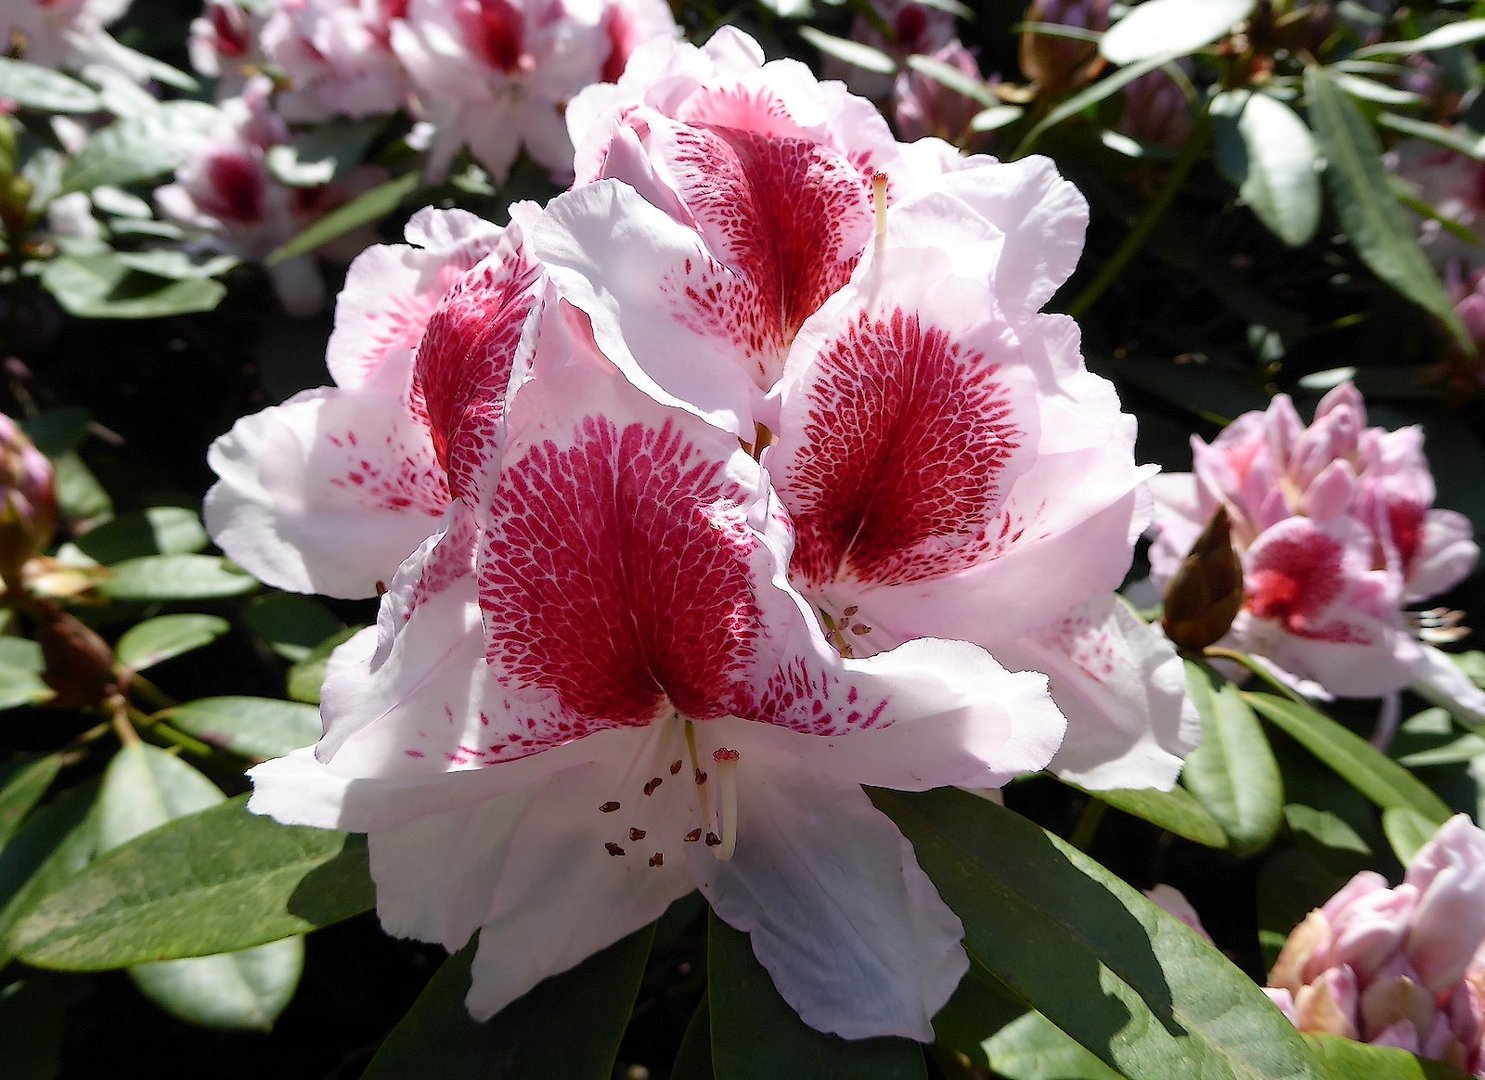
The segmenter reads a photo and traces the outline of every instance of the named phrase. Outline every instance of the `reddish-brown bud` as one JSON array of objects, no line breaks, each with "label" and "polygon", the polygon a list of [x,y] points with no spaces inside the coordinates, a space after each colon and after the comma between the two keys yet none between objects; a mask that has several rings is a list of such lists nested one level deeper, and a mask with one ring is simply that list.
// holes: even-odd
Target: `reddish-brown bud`
[{"label": "reddish-brown bud", "polygon": [[1242,564],[1231,543],[1230,524],[1225,505],[1220,505],[1171,579],[1165,592],[1162,624],[1168,638],[1180,649],[1187,652],[1198,652],[1215,643],[1227,632],[1244,602]]},{"label": "reddish-brown bud", "polygon": [[99,704],[117,691],[113,650],[94,631],[52,602],[43,600],[31,603],[28,608],[36,622],[36,637],[41,647],[46,666],[42,678],[56,694],[47,704],[60,708],[83,708]]}]

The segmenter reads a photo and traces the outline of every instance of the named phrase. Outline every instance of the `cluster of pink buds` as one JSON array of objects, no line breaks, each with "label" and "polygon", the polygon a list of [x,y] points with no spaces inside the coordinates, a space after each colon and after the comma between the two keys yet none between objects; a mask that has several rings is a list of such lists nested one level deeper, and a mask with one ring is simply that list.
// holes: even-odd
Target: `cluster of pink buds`
[{"label": "cluster of pink buds", "polygon": [[53,471],[49,461],[31,442],[11,418],[0,413],[0,578],[8,589],[17,589],[22,582],[22,569],[29,560],[43,551],[51,541],[58,522],[58,506],[55,492]]},{"label": "cluster of pink buds", "polygon": [[1451,819],[1411,860],[1402,884],[1391,888],[1376,872],[1362,871],[1291,933],[1270,975],[1270,997],[1300,1030],[1337,1035],[1448,1062],[1466,1072],[1485,1077],[1485,965],[1478,954],[1485,943],[1485,835],[1462,813]]}]

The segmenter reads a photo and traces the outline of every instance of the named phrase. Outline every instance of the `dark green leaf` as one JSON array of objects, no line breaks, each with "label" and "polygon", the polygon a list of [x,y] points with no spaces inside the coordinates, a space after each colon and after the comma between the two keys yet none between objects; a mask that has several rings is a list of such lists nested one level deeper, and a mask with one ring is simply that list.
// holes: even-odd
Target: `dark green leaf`
[{"label": "dark green leaf", "polygon": [[6,938],[11,927],[39,898],[79,871],[92,857],[96,844],[96,820],[92,812],[98,790],[95,782],[69,790],[44,806],[29,818],[12,840],[0,853],[0,967],[10,959],[11,952]]},{"label": "dark green leaf", "polygon": [[282,756],[293,750],[316,743],[322,734],[319,710],[311,705],[273,699],[246,697],[219,697],[198,700],[160,712],[157,717],[207,743],[246,757],[260,760]]},{"label": "dark green leaf", "polygon": [[1227,847],[1228,839],[1221,826],[1191,793],[1183,788],[1177,787],[1169,791],[1150,789],[1124,789],[1087,792],[1092,796],[1123,812],[1139,818],[1167,831],[1207,847],[1222,848]]},{"label": "dark green leaf", "polygon": [[51,1080],[60,1074],[64,1021],[63,1002],[54,977],[36,976],[9,985],[0,990],[0,1068],[7,1080]]},{"label": "dark green leaf", "polygon": [[220,116],[213,107],[199,102],[179,101],[164,104],[157,108],[122,118],[93,134],[79,152],[69,160],[63,172],[61,193],[90,190],[103,185],[123,187],[152,179],[176,168],[189,157],[192,142],[184,136],[192,132],[204,132],[221,123]]},{"label": "dark green leaf", "polygon": [[197,553],[207,546],[209,539],[198,515],[189,509],[165,506],[150,508],[140,512],[122,515],[91,530],[74,542],[76,547],[86,556],[103,565],[109,565],[130,559],[156,555]]},{"label": "dark green leaf", "polygon": [[1344,863],[1359,869],[1371,859],[1371,848],[1355,829],[1340,814],[1300,803],[1289,803],[1284,808],[1285,822],[1299,843],[1323,862],[1334,867]]},{"label": "dark green leaf", "polygon": [[1341,223],[1360,257],[1381,280],[1446,323],[1468,350],[1474,351],[1470,338],[1432,266],[1420,248],[1408,218],[1391,192],[1378,137],[1359,109],[1343,94],[1330,73],[1318,65],[1307,68],[1305,82],[1310,120],[1326,163],[1325,173]]},{"label": "dark green leaf", "polygon": [[906,60],[906,65],[913,70],[939,83],[953,92],[980,103],[987,109],[1000,107],[1002,103],[995,95],[987,82],[969,75],[954,66],[926,55],[911,55]]},{"label": "dark green leaf", "polygon": [[335,648],[359,631],[360,627],[350,627],[338,632],[316,646],[305,660],[296,664],[289,670],[287,678],[287,692],[293,700],[319,705],[321,688],[325,677],[328,658]]},{"label": "dark green leaf", "polygon": [[1347,876],[1327,868],[1306,851],[1290,848],[1275,852],[1267,858],[1259,872],[1256,897],[1260,942],[1267,966],[1271,967],[1285,939],[1310,911],[1322,905],[1346,882]]},{"label": "dark green leaf", "polygon": [[97,111],[101,106],[98,96],[91,88],[66,75],[48,68],[18,60],[0,57],[0,98],[10,99],[21,107],[61,113],[83,113]]},{"label": "dark green leaf", "polygon": [[23,430],[41,452],[51,459],[76,448],[86,435],[91,416],[86,409],[70,407],[48,410],[22,423]]},{"label": "dark green leaf", "polygon": [[1261,726],[1235,685],[1217,681],[1199,666],[1187,662],[1187,689],[1203,721],[1199,747],[1188,756],[1183,772],[1183,782],[1227,833],[1234,853],[1246,856],[1270,844],[1282,820],[1283,786],[1278,767]]},{"label": "dark green leaf", "polygon": [[245,614],[248,625],[279,655],[293,663],[299,663],[309,658],[316,646],[344,629],[344,624],[325,605],[308,596],[276,592],[254,598],[248,605]]},{"label": "dark green leaf", "polygon": [[704,994],[686,1028],[670,1072],[671,1080],[714,1080],[715,1075],[711,1055],[710,1015],[708,999]]},{"label": "dark green leaf", "polygon": [[973,960],[1111,1067],[1133,1080],[1167,1080],[1171,1077],[1315,1078],[1316,1071],[1296,1032],[1246,975],[1200,937],[1088,857],[1014,813],[962,792],[943,790],[919,794],[878,791],[872,796],[903,830],[943,898],[965,923],[965,946]]},{"label": "dark green leaf", "polygon": [[118,641],[115,652],[118,663],[133,671],[139,671],[208,645],[230,632],[230,624],[225,620],[214,616],[197,614],[177,614],[160,616],[137,624],[124,633]]},{"label": "dark green leaf", "polygon": [[150,602],[220,598],[252,592],[259,586],[257,580],[218,557],[202,555],[182,554],[153,556],[126,560],[113,566],[111,575],[100,582],[99,591],[114,600]]},{"label": "dark green leaf", "polygon": [[363,838],[330,831],[286,826],[247,812],[241,797],[163,826],[98,858],[82,872],[39,898],[10,931],[10,946],[32,966],[69,970],[103,970],[159,960],[233,951],[306,932],[369,911],[375,903]]},{"label": "dark green leaf", "polygon": [[1312,239],[1320,222],[1321,196],[1317,146],[1307,126],[1286,104],[1268,95],[1239,89],[1218,94],[1211,103],[1216,160],[1223,174],[1236,186],[1242,199],[1269,230],[1291,247],[1301,247]]},{"label": "dark green leaf", "polygon": [[1438,825],[1410,809],[1399,807],[1390,807],[1383,811],[1383,828],[1388,841],[1400,863],[1406,866],[1421,847],[1428,843],[1438,831]]},{"label": "dark green leaf", "polygon": [[1411,774],[1361,738],[1326,716],[1307,706],[1268,694],[1244,692],[1243,697],[1261,715],[1293,738],[1370,800],[1383,808],[1397,806],[1411,809],[1439,825],[1449,816],[1449,809],[1438,797]]},{"label": "dark green leaf", "polygon": [[1422,1059],[1402,1050],[1386,1047],[1373,1046],[1336,1036],[1307,1034],[1303,1037],[1313,1048],[1323,1068],[1325,1080],[1448,1080],[1469,1080],[1468,1075],[1443,1063]]},{"label": "dark green leaf", "polygon": [[421,178],[417,172],[410,172],[386,182],[365,192],[322,217],[269,255],[264,264],[270,266],[309,253],[352,230],[375,222],[395,211],[403,200],[419,189]]},{"label": "dark green leaf", "polygon": [[549,1077],[567,1080],[608,1080],[636,997],[654,933],[653,924],[626,937],[564,973],[548,978],[483,1025],[470,1019],[464,1002],[470,983],[470,966],[476,946],[473,941],[448,959],[380,1048],[361,1080],[397,1080],[417,1076],[456,1080],[466,1077]]},{"label": "dark green leaf", "polygon": [[1428,33],[1410,40],[1383,41],[1357,49],[1353,56],[1359,58],[1378,56],[1398,56],[1452,47],[1485,38],[1485,19],[1476,18],[1447,23]]},{"label": "dark green leaf", "polygon": [[80,318],[155,318],[213,310],[225,294],[225,287],[217,281],[205,278],[171,280],[134,270],[111,255],[61,256],[44,264],[40,275],[42,284],[68,313]]},{"label": "dark green leaf", "polygon": [[45,794],[61,768],[60,755],[52,754],[38,758],[24,755],[6,763],[0,770],[0,849],[4,848],[26,816]]},{"label": "dark green leaf", "polygon": [[750,1080],[755,1077],[788,1077],[792,1080],[897,1080],[919,1080],[927,1075],[919,1044],[904,1039],[884,1038],[850,1041],[809,1028],[779,995],[768,974],[756,960],[748,937],[711,914],[709,918],[707,965],[713,1066],[717,1080]]},{"label": "dark green leaf", "polygon": [[41,678],[45,663],[39,644],[24,638],[0,637],[0,709],[43,702],[53,696],[53,692]]},{"label": "dark green leaf", "polygon": [[75,452],[67,452],[54,459],[53,463],[58,501],[63,517],[75,523],[98,522],[110,518],[114,512],[111,499],[91,471]]}]

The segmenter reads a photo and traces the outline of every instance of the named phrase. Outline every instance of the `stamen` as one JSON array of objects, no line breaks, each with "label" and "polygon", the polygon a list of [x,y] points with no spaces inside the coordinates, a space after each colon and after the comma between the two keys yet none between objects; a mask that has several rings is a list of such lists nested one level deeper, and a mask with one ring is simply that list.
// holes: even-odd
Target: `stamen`
[{"label": "stamen", "polygon": [[621,856],[625,855],[625,849],[618,844],[613,842],[609,842],[605,844],[605,848],[610,856]]},{"label": "stamen", "polygon": [[700,827],[696,827],[684,835],[684,842],[689,843],[693,843],[697,842],[701,839],[703,831]]},{"label": "stamen", "polygon": [[683,766],[683,761],[680,759],[676,759],[669,767],[669,772],[672,776],[677,775]]},{"label": "stamen", "polygon": [[663,853],[659,852],[655,852],[649,859],[648,864],[650,867],[657,868],[662,866],[664,861]]},{"label": "stamen", "polygon": [[601,813],[611,813],[620,809],[621,804],[617,801],[612,800],[602,804],[599,808]]},{"label": "stamen", "polygon": [[719,823],[722,834],[715,856],[725,862],[734,855],[737,839],[737,791],[735,774],[737,762],[740,756],[737,751],[720,747],[712,756],[717,769],[720,792]]},{"label": "stamen", "polygon": [[887,227],[887,191],[889,179],[886,173],[877,170],[872,177],[872,198],[875,220],[875,244],[876,254],[879,259],[885,246]]},{"label": "stamen", "polygon": [[662,778],[657,776],[653,778],[643,786],[643,791],[646,796],[652,796],[654,792],[663,782]]},{"label": "stamen", "polygon": [[647,834],[647,830],[631,827],[628,832],[629,838],[633,843],[643,839]]}]

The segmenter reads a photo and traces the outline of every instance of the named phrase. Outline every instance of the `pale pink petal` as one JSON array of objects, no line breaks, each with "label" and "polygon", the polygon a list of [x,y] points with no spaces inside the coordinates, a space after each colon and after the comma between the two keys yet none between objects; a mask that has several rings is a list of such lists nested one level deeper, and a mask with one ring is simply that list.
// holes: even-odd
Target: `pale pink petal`
[{"label": "pale pink petal", "polygon": [[426,430],[412,421],[396,399],[328,391],[310,391],[282,405],[242,419],[210,448],[208,460],[220,479],[207,495],[204,512],[207,528],[229,556],[269,584],[296,591],[351,597],[375,595],[377,582],[389,580],[398,565],[435,528],[448,500],[445,481]]},{"label": "pale pink petal", "polygon": [[1211,944],[1213,940],[1203,927],[1199,915],[1184,894],[1169,884],[1160,883],[1145,891],[1145,895],[1161,909],[1174,916]]},{"label": "pale pink petal", "polygon": [[691,855],[695,874],[719,918],[750,935],[755,953],[785,1000],[810,1026],[851,1039],[888,1034],[932,1041],[931,1019],[952,993],[969,964],[959,942],[963,929],[917,864],[910,845],[858,787],[841,784],[826,774],[792,765],[785,759],[771,759],[752,768],[740,761],[737,774],[738,848],[728,862],[710,860],[705,848]]},{"label": "pale pink petal", "polygon": [[1449,510],[1431,509],[1422,517],[1421,532],[1407,564],[1407,590],[1403,598],[1410,603],[1419,602],[1450,589],[1468,575],[1478,559],[1479,549],[1473,538],[1473,525],[1464,515]]},{"label": "pale pink petal", "polygon": [[1428,645],[1420,645],[1417,650],[1417,657],[1410,673],[1413,690],[1427,700],[1446,709],[1468,725],[1485,724],[1485,693],[1454,661],[1449,654]]}]

